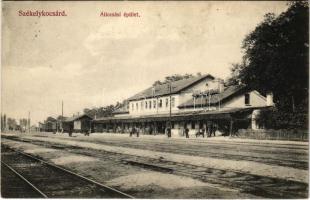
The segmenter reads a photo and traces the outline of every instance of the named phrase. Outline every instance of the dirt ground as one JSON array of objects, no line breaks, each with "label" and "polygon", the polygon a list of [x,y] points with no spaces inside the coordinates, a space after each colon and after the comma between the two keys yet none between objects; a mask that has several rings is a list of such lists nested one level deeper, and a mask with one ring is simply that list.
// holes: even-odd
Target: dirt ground
[{"label": "dirt ground", "polygon": [[[258,198],[267,195],[257,192],[254,184],[248,188],[242,185],[251,179],[252,182],[263,180],[267,183],[274,179],[281,182],[290,181],[289,186],[282,186],[282,190],[291,190],[295,183],[298,190],[294,190],[292,195],[299,194],[301,198],[308,192],[304,191],[308,186],[308,171],[305,169],[283,166],[266,164],[262,162],[243,160],[235,160],[210,157],[202,153],[198,156],[193,156],[171,148],[163,151],[158,151],[161,149],[148,150],[142,149],[143,145],[152,146],[153,143],[157,143],[158,148],[166,145],[175,146],[180,145],[184,148],[191,147],[195,148],[208,145],[207,149],[213,145],[221,146],[223,141],[218,140],[214,140],[214,142],[206,143],[202,140],[182,140],[177,139],[168,141],[164,138],[153,139],[149,137],[141,138],[127,138],[123,136],[103,136],[97,135],[88,137],[80,135],[69,139],[66,135],[56,134],[28,135],[12,134],[20,139],[29,140],[28,142],[14,141],[2,137],[2,145],[7,145],[13,148],[19,149],[31,154],[36,155],[56,164],[60,165],[100,182],[121,190],[138,198]],[[205,179],[199,178],[198,179],[194,176],[184,176],[180,174],[172,174],[149,169],[124,163],[124,157],[127,158],[141,160],[149,162],[159,162],[171,163],[172,166],[181,171],[184,164],[185,173],[189,170],[193,174],[196,170],[198,174],[205,175],[211,168],[214,177]],[[293,146],[295,149],[293,153],[297,155],[304,155],[307,148],[304,143],[277,143],[261,142],[255,143],[252,141],[237,141],[236,145],[242,142],[246,145],[254,146],[257,145],[269,146],[272,148],[278,148],[286,147],[282,145]],[[232,186],[220,182],[224,177],[229,177],[233,182]],[[225,147],[229,148],[231,144],[229,141],[224,141]],[[237,173],[243,173],[242,177],[235,177]],[[136,143],[142,144],[140,146],[129,146]],[[236,186],[237,181],[245,182]],[[117,142],[110,145],[108,142]],[[52,147],[58,144],[57,148]],[[258,148],[256,148],[255,150],[257,154]],[[192,164],[194,168],[189,168]]]}]

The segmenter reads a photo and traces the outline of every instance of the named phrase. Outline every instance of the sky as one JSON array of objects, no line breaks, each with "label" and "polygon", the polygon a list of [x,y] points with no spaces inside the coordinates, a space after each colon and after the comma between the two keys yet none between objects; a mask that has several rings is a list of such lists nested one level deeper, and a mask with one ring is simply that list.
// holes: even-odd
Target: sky
[{"label": "sky", "polygon": [[[30,110],[31,123],[36,124],[50,116],[56,117],[61,115],[61,102],[64,101],[64,116],[71,116],[88,108],[103,106],[119,102],[150,86],[155,80],[163,80],[165,76],[176,74],[195,74],[199,71],[203,74],[209,73],[216,77],[225,79],[229,76],[231,64],[240,62],[243,54],[242,47],[242,41],[263,19],[264,14],[271,12],[279,14],[287,9],[287,2],[275,1],[242,2],[244,1],[216,2],[99,2],[10,2],[3,2],[2,21],[1,109],[8,117],[19,118],[26,118]],[[66,11],[67,17],[41,17],[19,16],[19,10]],[[100,17],[101,12],[138,12],[140,17]]]}]

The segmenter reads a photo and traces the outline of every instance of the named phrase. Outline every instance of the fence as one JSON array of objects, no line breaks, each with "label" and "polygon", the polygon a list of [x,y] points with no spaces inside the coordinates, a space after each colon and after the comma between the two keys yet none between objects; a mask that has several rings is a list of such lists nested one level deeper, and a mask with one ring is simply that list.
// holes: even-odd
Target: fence
[{"label": "fence", "polygon": [[283,129],[279,130],[267,129],[256,130],[244,129],[240,129],[237,134],[240,138],[258,139],[262,139],[262,140],[266,139],[273,140],[282,140],[301,141],[308,141],[308,130],[297,130]]}]

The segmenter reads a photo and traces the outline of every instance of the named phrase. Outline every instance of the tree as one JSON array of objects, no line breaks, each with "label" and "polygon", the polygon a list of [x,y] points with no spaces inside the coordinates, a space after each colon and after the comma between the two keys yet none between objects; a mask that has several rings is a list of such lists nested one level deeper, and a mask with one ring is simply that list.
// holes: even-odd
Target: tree
[{"label": "tree", "polygon": [[67,118],[61,115],[60,115],[55,119],[58,121],[62,121],[66,119]]},{"label": "tree", "polygon": [[[176,81],[190,78],[195,77],[191,74],[187,74],[183,75],[177,74],[173,74],[175,75],[167,76],[166,76],[164,81],[162,81],[158,80],[153,83],[153,86],[164,84],[169,82],[173,82]],[[197,76],[201,76],[201,73],[199,72],[198,71]]]},{"label": "tree", "polygon": [[225,81],[225,85],[228,86],[239,84],[240,80],[241,81],[239,77],[240,75],[240,71],[244,68],[245,64],[233,63],[230,69],[231,73],[229,78]]},{"label": "tree", "polygon": [[118,108],[122,106],[123,104],[119,102],[117,102],[116,105],[111,105],[103,107],[95,108],[95,107],[91,109],[87,108],[83,109],[84,114],[86,114],[93,118],[95,118],[95,115],[97,118],[102,117],[108,117],[113,116],[113,112]]},{"label": "tree", "polygon": [[7,123],[9,130],[15,130],[17,126],[17,123],[15,119],[13,118],[8,118],[7,121]]},{"label": "tree", "polygon": [[47,117],[46,121],[55,122],[56,122],[56,119],[50,116],[48,117]]},{"label": "tree", "polygon": [[296,2],[290,3],[288,10],[277,17],[271,13],[266,14],[263,22],[260,24],[244,39],[242,48],[246,51],[243,58],[244,66],[240,68],[239,75],[235,78],[239,78],[244,83],[252,88],[264,93],[271,91],[274,93],[275,103],[280,110],[289,110],[294,111],[301,110],[305,111],[308,106],[308,64],[309,44],[308,19],[309,15],[308,10],[309,8],[307,1],[302,2]]},{"label": "tree", "polygon": [[1,115],[1,131],[5,131],[7,126],[6,114],[2,115],[2,112]]},{"label": "tree", "polygon": [[24,128],[25,129],[26,129],[28,122],[28,120],[24,118],[23,118],[19,120],[19,123],[20,127]]},{"label": "tree", "polygon": [[85,115],[86,114],[90,116],[90,117],[94,117],[98,111],[98,108],[94,108],[90,109],[89,108],[85,108],[83,111]]}]

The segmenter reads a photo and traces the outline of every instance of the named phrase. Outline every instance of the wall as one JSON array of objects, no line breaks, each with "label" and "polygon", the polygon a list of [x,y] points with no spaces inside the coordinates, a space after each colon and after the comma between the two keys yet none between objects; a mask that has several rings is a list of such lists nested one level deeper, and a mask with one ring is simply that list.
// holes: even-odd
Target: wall
[{"label": "wall", "polygon": [[74,130],[80,130],[81,128],[81,121],[77,120],[79,121],[74,121]]},{"label": "wall", "polygon": [[237,96],[225,103],[220,107],[225,108],[235,108],[252,107],[261,107],[266,106],[266,98],[262,96],[256,91],[251,91],[250,93],[249,91],[250,97],[250,105],[245,105],[245,98],[244,94]]},{"label": "wall", "polygon": [[[219,86],[218,81],[219,80],[213,80],[209,78],[206,78],[206,79],[196,84],[192,87],[188,88],[189,89],[184,90],[184,93],[192,93],[196,91],[197,92],[203,92],[208,90],[209,89],[214,89],[214,90],[218,89]],[[208,85],[208,86],[205,85],[209,84]]]},{"label": "wall", "polygon": [[[134,101],[131,101],[129,105],[130,105],[129,110],[129,115],[135,115],[137,116],[142,115],[161,114],[165,113],[169,113],[170,109],[170,99],[169,95],[167,96],[156,98],[152,98]],[[175,95],[171,95],[171,98],[174,98],[175,104],[174,102],[174,106],[171,107],[172,112],[177,112],[178,110],[177,106],[179,103],[179,95],[177,94],[173,94]],[[160,108],[159,105],[160,99],[162,101],[162,105]],[[166,100],[168,101],[168,105],[166,107]],[[151,103],[151,109],[150,106],[150,101]],[[146,105],[146,101],[147,103],[147,108]],[[138,104],[138,108],[137,110],[137,106]],[[155,107],[154,105],[155,102]],[[133,107],[134,105],[134,109]]]},{"label": "wall", "polygon": [[237,134],[240,138],[260,139],[279,140],[283,140],[302,141],[308,141],[308,131],[306,130],[285,130],[287,129],[279,130],[268,130],[264,129],[256,130],[244,129],[240,129]]},{"label": "wall", "polygon": [[[140,115],[162,114],[164,114],[169,113],[170,109],[170,99],[169,95],[166,95],[166,96],[155,98],[144,99],[135,101],[130,101],[129,106],[129,115],[139,116]],[[181,110],[177,107],[181,104],[191,99],[194,91],[206,91],[207,87],[206,88],[206,83],[208,83],[210,87],[214,87],[216,89],[218,86],[218,82],[213,82],[210,78],[206,78],[206,79],[181,92],[182,93],[170,95],[172,96],[171,97],[175,99],[175,102],[171,109],[172,113],[176,113],[180,111]],[[162,107],[158,107],[160,100],[162,100]],[[166,98],[168,100],[168,104],[166,107]],[[151,109],[149,108],[149,104],[151,100]],[[147,110],[145,107],[145,102],[147,102]],[[154,108],[154,100],[156,104],[156,108]],[[141,101],[142,103],[142,110],[141,107]],[[138,104],[138,108],[137,110],[137,105],[135,104]],[[132,106],[134,106],[134,109],[132,109]]]}]

